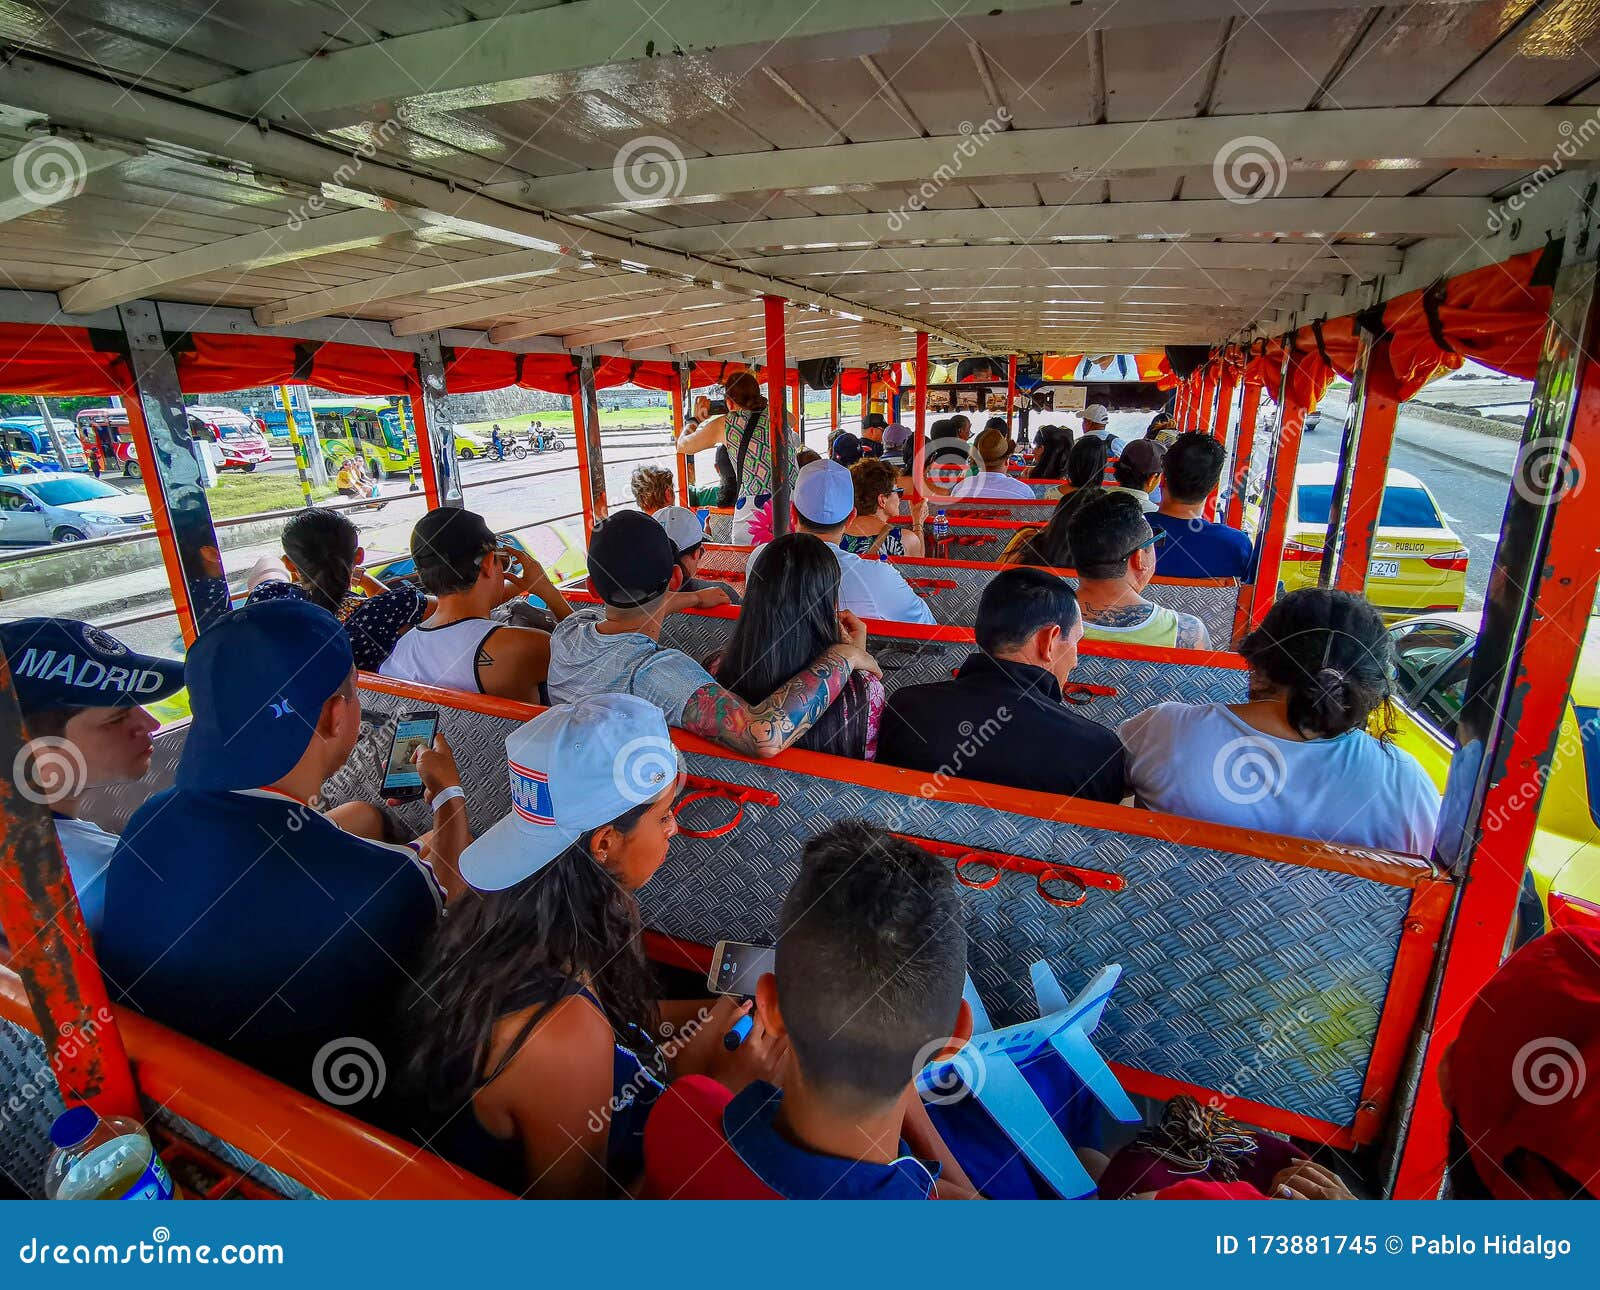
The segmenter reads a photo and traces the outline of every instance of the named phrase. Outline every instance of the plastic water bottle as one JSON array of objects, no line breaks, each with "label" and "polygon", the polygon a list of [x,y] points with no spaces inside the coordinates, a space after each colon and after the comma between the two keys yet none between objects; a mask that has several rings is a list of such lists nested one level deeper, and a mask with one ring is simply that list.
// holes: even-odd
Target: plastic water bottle
[{"label": "plastic water bottle", "polygon": [[49,1199],[74,1200],[115,1199],[146,1200],[171,1200],[175,1196],[172,1180],[143,1127],[137,1121],[123,1117],[101,1117],[89,1106],[74,1106],[63,1112],[52,1125],[49,1136],[55,1149],[46,1163],[45,1190]]},{"label": "plastic water bottle", "polygon": [[946,511],[940,508],[936,514],[932,528],[934,543],[944,544],[949,538],[949,524]]}]

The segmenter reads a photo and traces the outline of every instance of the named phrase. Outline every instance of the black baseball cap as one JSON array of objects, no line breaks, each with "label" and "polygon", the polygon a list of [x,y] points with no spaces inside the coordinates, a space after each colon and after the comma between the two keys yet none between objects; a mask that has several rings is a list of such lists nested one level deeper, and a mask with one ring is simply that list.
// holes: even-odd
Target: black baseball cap
[{"label": "black baseball cap", "polygon": [[594,591],[606,605],[621,609],[633,609],[650,603],[668,591],[677,559],[677,549],[663,527],[652,518],[638,511],[623,510],[595,524],[588,548],[588,576]]},{"label": "black baseball cap", "polygon": [[460,507],[441,506],[426,512],[414,526],[410,541],[412,559],[419,571],[425,566],[433,568],[445,567],[461,572],[499,545],[499,538],[480,514]]},{"label": "black baseball cap", "polygon": [[78,620],[53,617],[32,617],[0,623],[0,644],[10,668],[19,704],[34,711],[141,705],[167,697],[184,686],[183,663],[136,653],[107,632]]}]

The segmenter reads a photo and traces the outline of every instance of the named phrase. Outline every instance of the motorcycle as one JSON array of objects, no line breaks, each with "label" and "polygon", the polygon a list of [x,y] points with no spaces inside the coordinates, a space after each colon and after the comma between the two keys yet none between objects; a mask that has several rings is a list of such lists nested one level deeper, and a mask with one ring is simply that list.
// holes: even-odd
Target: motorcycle
[{"label": "motorcycle", "polygon": [[541,429],[529,432],[529,447],[533,453],[537,455],[547,451],[560,451],[565,449],[565,443],[561,438],[552,432],[546,432]]}]

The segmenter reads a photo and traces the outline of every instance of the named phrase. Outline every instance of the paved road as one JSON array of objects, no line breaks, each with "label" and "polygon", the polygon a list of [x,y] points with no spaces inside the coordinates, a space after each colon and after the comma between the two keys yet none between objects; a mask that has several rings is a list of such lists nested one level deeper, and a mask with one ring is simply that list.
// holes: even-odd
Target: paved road
[{"label": "paved road", "polygon": [[[480,459],[461,463],[466,505],[484,516],[498,530],[520,529],[519,537],[547,562],[557,559],[563,548],[558,526],[576,539],[582,529],[575,518],[529,529],[524,526],[581,511],[576,452],[570,445],[565,451],[503,462]],[[158,609],[170,603],[163,569],[155,568],[89,580],[46,593],[6,598],[0,616],[63,615],[95,620]],[[405,553],[411,530],[425,508],[423,494],[407,490],[405,479],[387,481],[381,488],[387,503],[382,510],[353,512],[368,559]],[[608,432],[604,440],[607,493],[613,507],[632,503],[628,480],[634,467],[644,461],[673,465],[664,427],[651,430]],[[280,552],[276,539],[231,544],[227,529],[221,530],[224,564],[237,590],[243,575],[259,557]],[[179,653],[174,618],[120,628],[118,633],[135,649]],[[712,451],[696,454],[697,477],[703,482],[715,479]],[[807,439],[813,448],[823,447],[827,425],[813,422]],[[291,461],[275,461],[269,469],[293,471]],[[143,485],[119,478],[111,480],[131,491]]]},{"label": "paved road", "polygon": [[[1510,466],[1516,443],[1464,431],[1445,443],[1438,428],[1418,415],[1401,413],[1390,467],[1411,473],[1424,481],[1434,494],[1449,524],[1463,541],[1469,552],[1467,608],[1482,606],[1510,484]],[[1340,426],[1344,412],[1342,404],[1327,400],[1323,428],[1305,438],[1302,449],[1303,462],[1337,462]]]}]

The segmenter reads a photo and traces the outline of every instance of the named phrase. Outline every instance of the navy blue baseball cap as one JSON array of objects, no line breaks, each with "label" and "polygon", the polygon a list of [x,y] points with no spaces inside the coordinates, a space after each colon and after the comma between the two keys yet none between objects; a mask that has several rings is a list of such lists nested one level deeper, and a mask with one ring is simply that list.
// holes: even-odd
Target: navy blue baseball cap
[{"label": "navy blue baseball cap", "polygon": [[309,747],[324,703],[346,683],[354,668],[351,645],[343,626],[327,611],[306,601],[280,598],[234,609],[200,635],[188,651],[185,670],[193,717],[176,772],[176,784],[187,789],[218,791],[264,787],[291,771]]},{"label": "navy blue baseball cap", "polygon": [[20,706],[33,710],[133,706],[162,699],[182,688],[185,674],[181,662],[135,653],[109,633],[80,621],[66,618],[36,617],[0,623],[0,645],[10,666]]}]

